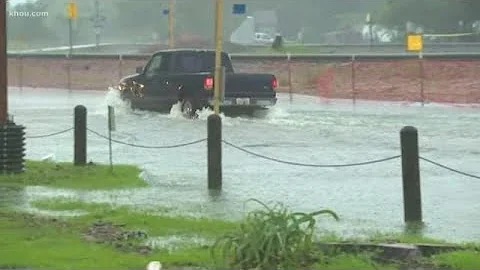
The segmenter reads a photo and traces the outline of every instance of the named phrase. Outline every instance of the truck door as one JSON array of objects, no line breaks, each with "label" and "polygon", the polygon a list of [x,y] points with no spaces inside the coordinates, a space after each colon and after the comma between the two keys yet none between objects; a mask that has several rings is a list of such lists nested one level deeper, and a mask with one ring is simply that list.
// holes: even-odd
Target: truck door
[{"label": "truck door", "polygon": [[155,108],[160,109],[160,107],[162,111],[169,111],[172,105],[178,101],[178,86],[176,83],[174,76],[171,71],[173,60],[172,62],[173,56],[172,58],[173,53],[163,53],[160,66],[156,74],[156,79],[154,80],[158,86],[151,90],[149,94],[149,97],[154,104]]},{"label": "truck door", "polygon": [[165,100],[162,96],[162,94],[165,90],[166,84],[166,80],[168,68],[166,65],[168,61],[164,61],[166,55],[158,54],[153,56],[151,60],[148,64],[145,69],[144,75],[141,82],[144,86],[143,91],[143,97],[139,98],[138,101],[139,107],[150,110],[163,110],[165,105]]}]

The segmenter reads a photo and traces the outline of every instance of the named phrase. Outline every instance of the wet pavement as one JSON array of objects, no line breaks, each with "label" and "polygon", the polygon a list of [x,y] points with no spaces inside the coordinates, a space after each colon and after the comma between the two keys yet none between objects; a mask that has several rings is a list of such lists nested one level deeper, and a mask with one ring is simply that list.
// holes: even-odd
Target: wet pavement
[{"label": "wet pavement", "polygon": [[[256,157],[229,146],[223,148],[224,191],[219,195],[213,196],[207,192],[206,142],[173,149],[146,149],[113,143],[113,162],[138,164],[145,170],[144,175],[151,186],[146,188],[104,192],[96,191],[91,192],[62,190],[40,187],[29,187],[23,191],[15,191],[18,196],[8,196],[14,202],[61,196],[66,196],[92,202],[107,202],[144,208],[173,207],[185,215],[236,218],[243,212],[245,199],[254,198],[264,201],[280,201],[300,211],[312,211],[322,208],[334,209],[340,216],[341,222],[326,220],[320,222],[320,227],[346,236],[357,235],[374,231],[401,232],[403,228],[403,204],[400,159],[359,167],[325,168],[306,167],[284,164]],[[471,174],[480,175],[479,158],[480,109],[431,104],[422,107],[418,104],[358,102],[354,107],[350,101],[332,101],[328,103],[313,97],[295,95],[290,105],[288,95],[282,94],[278,105],[266,115],[254,117],[223,117],[223,138],[233,144],[255,153],[287,161],[315,164],[331,164],[354,163],[400,155],[399,130],[406,125],[413,125],[419,128],[420,154],[424,157]],[[212,112],[204,111],[197,120],[183,119],[175,106],[170,114],[131,111],[113,92],[24,89],[11,88],[9,92],[10,114],[14,115],[16,123],[27,126],[27,136],[36,136],[64,130],[73,127],[73,107],[80,103],[88,107],[88,128],[102,134],[107,134],[107,104],[115,105],[117,130],[113,134],[113,138],[126,143],[150,146],[172,145],[206,138],[206,118]],[[480,241],[480,180],[466,177],[421,161],[421,173],[424,219],[427,225],[426,235],[456,241]],[[73,131],[52,137],[27,139],[27,158],[39,159],[52,154],[56,160],[69,161],[73,159]],[[89,132],[88,139],[88,159],[95,162],[108,163],[108,141]]]}]

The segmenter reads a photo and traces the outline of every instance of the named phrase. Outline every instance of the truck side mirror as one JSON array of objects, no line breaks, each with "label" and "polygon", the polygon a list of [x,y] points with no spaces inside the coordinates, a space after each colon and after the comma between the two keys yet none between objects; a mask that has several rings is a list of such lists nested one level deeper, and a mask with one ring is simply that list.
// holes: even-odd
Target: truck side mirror
[{"label": "truck side mirror", "polygon": [[140,67],[136,67],[136,73],[140,74],[143,73],[143,66],[138,66]]}]

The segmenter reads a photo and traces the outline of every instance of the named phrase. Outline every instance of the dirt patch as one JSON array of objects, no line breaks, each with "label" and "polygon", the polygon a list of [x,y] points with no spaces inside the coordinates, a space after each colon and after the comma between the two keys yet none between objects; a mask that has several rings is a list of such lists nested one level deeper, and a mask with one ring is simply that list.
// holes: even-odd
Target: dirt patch
[{"label": "dirt patch", "polygon": [[[251,60],[233,60],[234,66],[237,72],[259,73],[272,73],[276,75],[279,81],[279,91],[319,96],[327,98],[380,100],[414,102],[423,101],[427,102],[480,103],[480,61],[472,60],[426,60],[422,62],[418,60],[365,61],[347,62],[317,61],[305,61],[267,60],[263,61]],[[145,64],[147,57],[133,59],[107,58],[76,59],[36,57],[29,57],[17,58],[9,57],[8,62],[8,81],[10,86],[21,86],[39,88],[49,88],[107,90],[109,86],[116,86],[121,77],[134,73],[136,67]]]},{"label": "dirt patch", "polygon": [[151,253],[153,249],[141,243],[149,236],[144,231],[132,230],[124,230],[125,224],[115,224],[111,222],[97,221],[90,225],[86,231],[82,234],[82,238],[86,241],[104,244],[110,244],[119,250],[126,252],[134,252],[145,255]]}]

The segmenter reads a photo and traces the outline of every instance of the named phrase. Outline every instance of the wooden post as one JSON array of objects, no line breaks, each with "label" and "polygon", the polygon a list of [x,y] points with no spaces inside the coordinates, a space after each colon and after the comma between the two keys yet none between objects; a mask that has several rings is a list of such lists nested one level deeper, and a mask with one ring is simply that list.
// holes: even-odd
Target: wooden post
[{"label": "wooden post", "polygon": [[207,145],[208,151],[208,189],[217,190],[221,190],[222,186],[222,132],[221,117],[217,114],[213,114],[208,117],[208,121],[207,125],[208,133]]},{"label": "wooden post", "polygon": [[74,165],[78,166],[79,165],[86,165],[87,153],[87,110],[85,106],[81,105],[77,105],[74,110]]},{"label": "wooden post", "polygon": [[418,135],[417,129],[411,126],[403,127],[400,132],[401,145],[402,165],[403,192],[404,206],[404,219],[407,224],[411,223],[422,224],[422,211],[421,192],[420,179],[419,158]]}]

